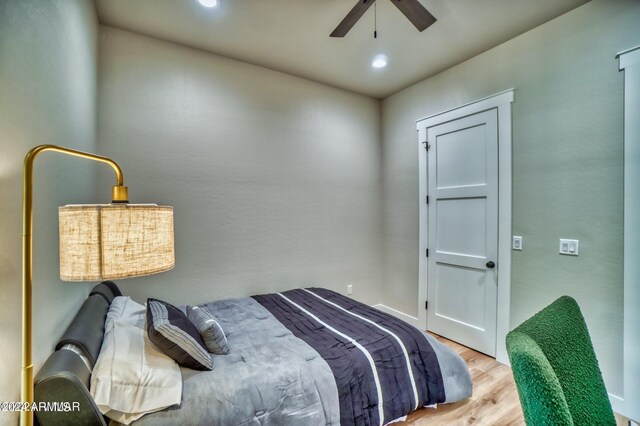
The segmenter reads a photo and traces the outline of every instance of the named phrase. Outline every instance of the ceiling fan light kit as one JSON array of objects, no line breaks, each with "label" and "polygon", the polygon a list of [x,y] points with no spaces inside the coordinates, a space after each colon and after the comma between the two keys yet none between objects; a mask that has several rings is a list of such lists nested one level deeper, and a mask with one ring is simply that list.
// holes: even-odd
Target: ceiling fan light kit
[{"label": "ceiling fan light kit", "polygon": [[373,68],[384,68],[387,64],[387,56],[383,54],[380,54],[375,56],[371,64]]},{"label": "ceiling fan light kit", "polygon": [[[436,18],[417,0],[390,0],[405,16],[417,29],[421,32],[436,22]],[[332,37],[344,37],[364,14],[368,9],[377,0],[359,0],[356,4],[334,30],[330,35]]]},{"label": "ceiling fan light kit", "polygon": [[218,0],[198,0],[199,3],[203,6],[209,8],[214,8],[218,6]]}]

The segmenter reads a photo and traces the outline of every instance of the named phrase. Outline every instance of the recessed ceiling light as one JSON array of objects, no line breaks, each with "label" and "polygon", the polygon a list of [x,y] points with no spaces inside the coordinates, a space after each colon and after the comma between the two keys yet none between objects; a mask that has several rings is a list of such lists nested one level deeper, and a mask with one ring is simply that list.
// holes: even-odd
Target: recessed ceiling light
[{"label": "recessed ceiling light", "polygon": [[217,6],[218,4],[218,0],[198,0],[200,4],[208,8],[213,8]]},{"label": "recessed ceiling light", "polygon": [[377,55],[373,60],[371,64],[372,67],[377,68],[382,68],[386,66],[387,64],[387,59],[386,55]]}]

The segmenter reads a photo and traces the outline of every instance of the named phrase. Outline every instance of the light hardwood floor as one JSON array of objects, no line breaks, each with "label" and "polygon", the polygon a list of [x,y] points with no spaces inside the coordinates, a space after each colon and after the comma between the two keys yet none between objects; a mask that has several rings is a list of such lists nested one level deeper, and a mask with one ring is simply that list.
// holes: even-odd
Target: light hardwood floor
[{"label": "light hardwood floor", "polygon": [[[465,361],[469,368],[473,384],[473,394],[471,398],[454,404],[440,404],[437,409],[423,408],[409,415],[406,422],[395,423],[395,425],[525,425],[521,407],[510,367],[503,365],[490,357],[437,335],[432,335],[456,351]],[[627,418],[616,415],[617,426],[626,426],[628,422]]]}]

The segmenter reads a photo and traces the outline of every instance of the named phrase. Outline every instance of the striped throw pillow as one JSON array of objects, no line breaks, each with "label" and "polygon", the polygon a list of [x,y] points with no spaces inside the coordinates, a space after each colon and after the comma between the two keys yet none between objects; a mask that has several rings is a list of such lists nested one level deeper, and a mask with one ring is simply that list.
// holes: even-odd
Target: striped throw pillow
[{"label": "striped throw pillow", "polygon": [[147,302],[146,315],[146,326],[149,339],[164,353],[176,361],[179,365],[196,370],[213,370],[213,361],[196,327],[181,310],[170,304],[160,300],[149,298]]},{"label": "striped throw pillow", "polygon": [[192,307],[188,305],[187,310],[187,317],[196,327],[204,341],[205,344],[209,351],[214,354],[221,355],[228,354],[230,351],[226,336],[216,317],[205,308],[197,306]]}]

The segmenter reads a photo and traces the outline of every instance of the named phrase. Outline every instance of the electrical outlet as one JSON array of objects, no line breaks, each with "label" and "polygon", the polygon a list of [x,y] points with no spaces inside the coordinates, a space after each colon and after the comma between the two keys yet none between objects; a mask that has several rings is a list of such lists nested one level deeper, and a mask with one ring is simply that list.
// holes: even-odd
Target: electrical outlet
[{"label": "electrical outlet", "polygon": [[349,284],[348,286],[347,284],[347,294],[350,295],[353,293],[353,285]]}]

